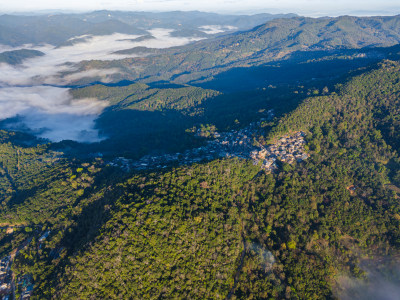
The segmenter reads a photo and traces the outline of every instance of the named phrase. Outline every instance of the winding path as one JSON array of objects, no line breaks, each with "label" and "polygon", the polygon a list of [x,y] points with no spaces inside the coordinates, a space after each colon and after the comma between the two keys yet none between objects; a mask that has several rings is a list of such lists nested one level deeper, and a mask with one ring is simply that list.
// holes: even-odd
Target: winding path
[{"label": "winding path", "polygon": [[226,300],[232,299],[231,298],[235,291],[239,280],[240,274],[241,274],[247,249],[247,245],[243,235],[242,236],[242,240],[244,248],[243,249],[240,258],[240,262],[235,274],[234,279],[234,283],[231,289],[226,298]]}]

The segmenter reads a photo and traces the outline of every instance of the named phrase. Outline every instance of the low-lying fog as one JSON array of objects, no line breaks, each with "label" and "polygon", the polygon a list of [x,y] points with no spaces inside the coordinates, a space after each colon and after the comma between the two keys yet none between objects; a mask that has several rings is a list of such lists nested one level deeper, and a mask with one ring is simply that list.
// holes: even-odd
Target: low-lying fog
[{"label": "low-lying fog", "polygon": [[213,25],[207,25],[199,27],[202,31],[208,34],[214,34],[221,33],[227,31],[233,30],[237,30],[239,28],[232,26],[231,26]]},{"label": "low-lying fog", "polygon": [[396,300],[400,299],[400,267],[399,263],[400,261],[398,257],[387,257],[385,258],[371,259],[363,261],[359,267],[366,272],[366,276],[364,279],[351,277],[343,275],[337,277],[338,286],[335,292],[338,299],[345,300]]},{"label": "low-lying fog", "polygon": [[199,38],[190,38],[172,37],[169,29],[156,29],[148,32],[155,38],[143,40],[136,40],[139,36],[129,35],[117,33],[105,36],[89,36],[77,37],[70,40],[68,45],[60,47],[49,45],[37,46],[27,45],[14,49],[0,45],[0,53],[23,48],[41,51],[46,55],[25,60],[23,64],[15,66],[4,63],[0,64],[0,120],[14,118],[6,122],[8,128],[30,131],[39,137],[46,138],[52,141],[59,141],[67,139],[83,142],[95,142],[102,139],[94,127],[96,118],[108,104],[94,98],[80,99],[73,99],[69,92],[69,88],[62,87],[82,78],[100,78],[102,82],[109,82],[111,75],[122,71],[116,68],[110,69],[92,69],[84,71],[78,71],[78,63],[85,60],[112,60],[133,57],[138,55],[117,54],[113,52],[141,46],[152,48],[165,48],[184,45]]}]

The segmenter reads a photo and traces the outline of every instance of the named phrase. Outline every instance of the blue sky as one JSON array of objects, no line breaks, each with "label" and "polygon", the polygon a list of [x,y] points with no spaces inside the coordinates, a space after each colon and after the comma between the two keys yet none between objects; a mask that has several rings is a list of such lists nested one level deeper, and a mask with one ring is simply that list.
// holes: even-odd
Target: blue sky
[{"label": "blue sky", "polygon": [[0,0],[0,11],[5,12],[25,12],[43,10],[66,10],[81,11],[107,9],[113,10],[150,11],[191,10],[212,11],[226,13],[246,13],[269,12],[275,13],[282,12],[293,12],[305,15],[317,16],[328,15],[332,16],[337,15],[349,14],[356,15],[375,15],[382,14],[389,15],[400,14],[400,0],[82,0],[15,0],[11,1],[7,0]]}]

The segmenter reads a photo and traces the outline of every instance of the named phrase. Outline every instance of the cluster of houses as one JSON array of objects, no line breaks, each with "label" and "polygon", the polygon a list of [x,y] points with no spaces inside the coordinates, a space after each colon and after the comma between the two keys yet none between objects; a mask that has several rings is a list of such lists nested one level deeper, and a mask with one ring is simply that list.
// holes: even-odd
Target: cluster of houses
[{"label": "cluster of houses", "polygon": [[11,269],[11,265],[12,261],[11,256],[6,256],[0,260],[0,296],[4,299],[12,299],[9,297],[11,297],[13,293],[12,286],[13,282],[13,278]]},{"label": "cluster of houses", "polygon": [[[19,299],[30,299],[32,295],[34,287],[33,280],[32,276],[29,274],[25,274],[18,276],[18,280],[14,281],[14,275],[11,268],[12,263],[14,258],[18,255],[20,251],[26,248],[32,241],[32,236],[26,240],[17,248],[12,251],[9,255],[5,257],[0,260],[0,299],[5,300],[11,299],[15,299],[15,291],[17,288],[21,295]],[[39,239],[38,238],[40,248],[41,244],[48,238],[50,234],[50,230],[41,233]],[[12,233],[12,230],[7,232]]]},{"label": "cluster of houses", "polygon": [[[20,299],[30,299],[32,295],[34,289],[34,285],[32,276],[29,274],[23,274],[18,277],[17,288],[20,291],[21,297]],[[42,243],[48,238],[51,232],[50,230],[46,230],[46,231],[41,233],[39,239],[38,238],[39,246],[39,250],[42,246]],[[22,247],[21,249],[24,249],[30,243],[31,239],[31,237]]]},{"label": "cluster of houses", "polygon": [[276,143],[267,147],[263,147],[259,150],[252,151],[250,155],[256,165],[261,162],[261,166],[265,171],[270,172],[278,168],[277,160],[291,164],[295,162],[300,162],[307,159],[309,156],[306,152],[304,146],[306,143],[305,138],[305,133],[301,131],[293,134],[284,136],[277,141]]},{"label": "cluster of houses", "polygon": [[18,285],[21,289],[21,298],[19,299],[30,299],[32,295],[34,286],[33,283],[33,279],[31,275],[28,274],[26,275],[21,276],[18,282]]},{"label": "cluster of houses", "polygon": [[[138,160],[133,160],[122,157],[119,157],[108,163],[111,166],[118,167],[128,172],[132,170],[137,170],[160,169],[176,165],[187,165],[195,163],[204,162],[220,158],[229,157],[237,157],[245,159],[252,159],[255,164],[260,164],[265,171],[270,172],[278,168],[277,160],[291,164],[296,161],[299,162],[309,158],[304,148],[305,142],[305,133],[301,131],[293,134],[284,136],[274,144],[266,147],[257,142],[256,137],[260,135],[263,122],[270,120],[274,117],[273,109],[265,112],[267,118],[260,119],[260,121],[251,123],[246,128],[220,133],[214,130],[210,136],[213,138],[207,142],[207,144],[201,147],[187,150],[181,153],[177,153],[160,155],[147,155]],[[199,135],[200,128],[196,134]]]},{"label": "cluster of houses", "polygon": [[188,150],[182,153],[167,154],[161,155],[147,155],[136,161],[120,157],[115,159],[108,164],[111,166],[117,166],[126,171],[135,170],[160,169],[175,165],[186,165],[213,160],[214,159],[228,157],[237,157],[245,159],[252,159],[255,164],[260,164],[265,171],[270,172],[278,168],[277,160],[291,164],[296,161],[299,162],[309,158],[304,148],[305,142],[305,132],[298,132],[285,136],[278,140],[275,144],[265,147],[258,143],[255,137],[259,135],[262,123],[266,119],[262,119],[258,122],[254,122],[245,128],[222,133],[213,132],[213,139],[208,141],[207,144],[201,147]]},{"label": "cluster of houses", "polygon": [[[15,291],[16,287],[13,274],[11,267],[13,259],[13,256],[7,256],[0,260],[0,296],[2,300],[8,300],[15,299]],[[21,294],[20,299],[30,299],[33,291],[33,278],[29,275],[25,275],[18,281],[18,285],[21,289]]]},{"label": "cluster of houses", "polygon": [[165,168],[172,165],[186,165],[213,160],[218,158],[231,157],[239,157],[244,159],[248,159],[251,151],[256,149],[254,138],[253,138],[260,129],[260,126],[263,121],[262,119],[261,121],[252,123],[246,128],[239,130],[234,130],[223,133],[213,132],[213,139],[208,141],[206,145],[200,147],[187,150],[181,153],[177,153],[160,155],[148,155],[143,157],[139,160],[135,161],[121,157],[115,159],[107,164],[111,166],[117,166],[126,171],[130,171],[131,169],[140,170]]}]

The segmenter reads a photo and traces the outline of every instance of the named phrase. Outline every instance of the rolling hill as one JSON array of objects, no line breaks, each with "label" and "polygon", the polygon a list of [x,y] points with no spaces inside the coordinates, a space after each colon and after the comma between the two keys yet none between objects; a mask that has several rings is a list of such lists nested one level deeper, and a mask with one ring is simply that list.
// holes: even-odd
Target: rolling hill
[{"label": "rolling hill", "polygon": [[[297,60],[301,57],[315,58],[323,52],[325,56],[330,56],[336,52],[358,49],[394,46],[400,42],[400,16],[386,17],[356,17],[344,16],[335,18],[312,18],[298,17],[273,20],[247,31],[235,33],[212,39],[196,42],[183,47],[165,50],[163,53],[143,58],[132,58],[119,61],[103,62],[104,67],[119,67],[128,73],[127,76],[132,80],[142,80],[146,82],[161,80],[167,80],[179,83],[196,83],[211,80],[217,75],[235,68],[245,68],[263,65],[270,62]],[[84,66],[89,68],[92,62],[88,62]]]},{"label": "rolling hill", "polygon": [[[69,86],[70,102],[93,100],[109,103],[94,124],[105,139],[95,143],[80,143],[66,140],[54,143],[7,129],[6,121],[0,123],[5,130],[0,130],[0,256],[9,284],[7,290],[18,298],[27,293],[34,299],[339,299],[348,296],[378,299],[388,291],[396,295],[400,282],[398,270],[400,250],[400,17],[371,17],[303,18],[289,15],[240,32],[226,33],[185,46],[154,51],[144,46],[121,51],[148,52],[146,57],[109,61],[86,61],[80,64],[81,70],[119,68],[114,83],[91,82],[81,87],[78,80]],[[103,34],[124,30],[128,33],[170,24],[180,36],[187,34],[178,27],[191,22],[186,32],[193,34],[217,16],[198,12],[178,13],[132,13],[101,11],[87,14],[25,17],[0,16],[0,37],[16,45],[30,36],[32,42],[64,43],[69,36],[82,33]],[[244,140],[252,150],[249,154],[226,152],[221,146],[211,158],[184,160],[186,151],[202,152],[212,143],[231,144],[234,149],[241,148]],[[275,15],[227,16],[212,25],[242,27]],[[14,64],[41,53],[20,50],[0,53],[0,60]],[[300,143],[303,157],[290,162],[282,157]],[[170,163],[141,164],[144,155],[149,161],[163,155],[177,157]],[[261,166],[272,157],[276,168],[266,171]],[[303,137],[285,146],[276,142],[290,140],[295,135]],[[278,148],[282,156],[272,154],[266,154],[270,148]],[[142,39],[152,39],[147,33]]]},{"label": "rolling hill", "polygon": [[[398,123],[400,62],[384,61],[371,69],[349,79],[324,96],[310,97],[264,132],[270,140],[300,129],[306,132],[307,147],[310,157],[307,161],[290,165],[283,163],[276,173],[266,174],[248,160],[226,159],[188,166],[180,166],[164,170],[124,173],[99,158],[87,163],[59,157],[46,146],[30,147],[13,144],[13,136],[4,135],[1,160],[4,177],[1,186],[10,192],[8,198],[3,200],[6,209],[0,216],[4,222],[42,228],[32,231],[16,227],[13,238],[23,240],[47,230],[51,234],[44,240],[33,239],[14,261],[13,269],[17,275],[31,274],[35,282],[34,295],[41,298],[119,298],[175,297],[236,299],[259,298],[335,298],[346,289],[340,285],[339,277],[364,278],[368,276],[362,269],[360,261],[375,262],[389,256],[394,260],[400,247],[399,216],[399,198],[394,188],[398,183],[399,166]],[[4,233],[2,251],[9,249],[8,236]],[[147,86],[134,86],[126,89],[139,89],[149,93]],[[32,188],[39,173],[43,183]],[[52,200],[55,195],[57,199],[69,199],[68,203]],[[380,271],[385,270],[385,264],[380,264]],[[31,166],[34,157],[41,157]]]},{"label": "rolling hill", "polygon": [[6,51],[0,53],[0,63],[6,63],[12,65],[16,65],[21,64],[24,60],[35,57],[44,55],[44,53],[40,51],[27,49],[20,49],[22,50]]}]

